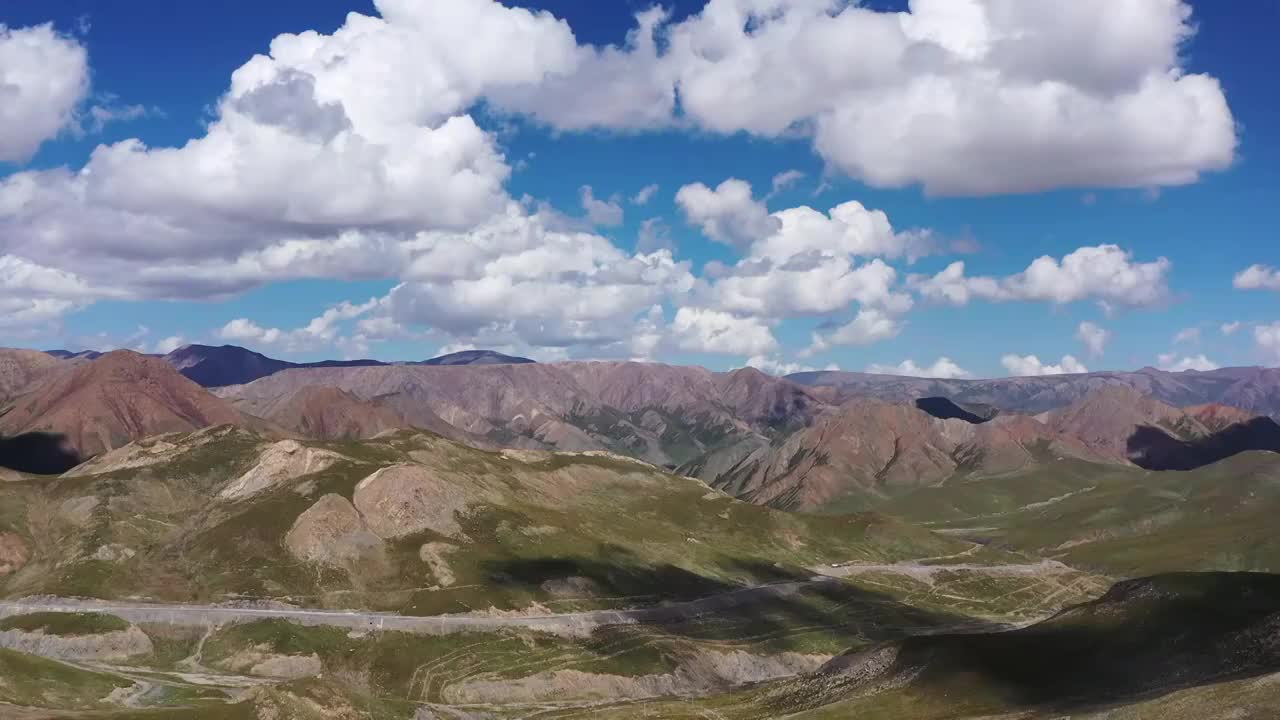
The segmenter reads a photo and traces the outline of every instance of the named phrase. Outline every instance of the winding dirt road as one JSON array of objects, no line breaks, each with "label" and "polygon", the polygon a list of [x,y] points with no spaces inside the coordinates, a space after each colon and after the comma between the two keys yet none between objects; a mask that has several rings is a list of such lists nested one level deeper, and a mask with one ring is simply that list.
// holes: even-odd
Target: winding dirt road
[{"label": "winding dirt road", "polygon": [[415,616],[352,610],[307,609],[287,607],[241,607],[229,605],[180,605],[60,598],[41,598],[18,600],[0,600],[0,617],[41,612],[88,612],[114,615],[133,623],[157,623],[199,627],[243,623],[272,618],[287,619],[304,625],[341,627],[360,630],[388,630],[435,635],[506,628],[527,628],[568,636],[586,636],[601,626],[677,621],[798,594],[808,588],[835,581],[830,577],[816,576],[809,580],[751,587],[686,602],[647,608],[536,615],[484,615],[470,614]]}]

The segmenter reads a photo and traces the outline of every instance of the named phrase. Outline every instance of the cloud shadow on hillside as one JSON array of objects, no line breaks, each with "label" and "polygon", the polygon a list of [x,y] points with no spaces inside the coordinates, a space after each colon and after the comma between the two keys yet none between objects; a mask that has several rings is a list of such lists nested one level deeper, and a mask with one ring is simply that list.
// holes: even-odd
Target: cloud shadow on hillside
[{"label": "cloud shadow on hillside", "polygon": [[83,460],[70,446],[65,435],[55,433],[31,432],[11,437],[0,437],[0,467],[26,473],[47,475],[60,474],[80,464]]},{"label": "cloud shadow on hillside", "polygon": [[1193,440],[1180,440],[1171,436],[1164,430],[1150,426],[1140,426],[1127,441],[1128,456],[1135,464],[1147,470],[1191,470],[1217,462],[1242,452],[1254,450],[1280,452],[1280,425],[1270,418],[1258,417],[1249,421],[1235,424],[1206,437]]},{"label": "cloud shadow on hillside", "polygon": [[999,633],[941,635],[904,640],[894,666],[897,672],[915,671],[919,682],[939,685],[976,683],[1017,707],[1066,711],[1157,696],[1185,688],[1280,671],[1280,645],[1272,637],[1280,612],[1280,575],[1257,573],[1178,573],[1118,583],[1102,600],[1027,628]]},{"label": "cloud shadow on hillside", "polygon": [[744,642],[749,638],[767,638],[770,653],[793,649],[789,640],[797,635],[823,633],[838,647],[850,648],[948,628],[975,628],[989,625],[969,617],[919,609],[882,593],[834,580],[815,582],[811,573],[750,560],[724,558],[720,564],[726,575],[742,578],[753,586],[768,585],[778,586],[775,590],[752,590],[746,585],[701,575],[672,565],[648,566],[639,563],[625,548],[609,547],[593,558],[563,557],[500,560],[488,565],[491,582],[534,593],[544,592],[550,583],[563,582],[571,578],[584,579],[600,598],[647,597],[642,624],[644,632],[689,640]]}]

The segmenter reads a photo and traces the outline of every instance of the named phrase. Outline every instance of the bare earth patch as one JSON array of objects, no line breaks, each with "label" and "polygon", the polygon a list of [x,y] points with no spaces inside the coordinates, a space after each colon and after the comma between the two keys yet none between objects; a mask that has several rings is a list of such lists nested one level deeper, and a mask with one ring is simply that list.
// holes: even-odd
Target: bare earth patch
[{"label": "bare earth patch", "polygon": [[218,495],[224,500],[241,500],[271,489],[296,478],[325,470],[345,458],[331,451],[308,447],[294,440],[284,440],[271,445],[261,454],[257,463],[240,477],[228,484]]},{"label": "bare earth patch", "polygon": [[429,531],[458,540],[467,539],[456,516],[483,499],[482,495],[454,484],[442,478],[434,470],[412,465],[395,465],[381,469],[362,480],[356,487],[353,498],[354,504],[372,531],[384,539],[394,539]]},{"label": "bare earth patch", "polygon": [[457,549],[455,545],[439,542],[431,542],[422,545],[419,551],[419,555],[422,561],[428,564],[437,584],[442,587],[450,587],[457,581],[447,561],[446,556]]},{"label": "bare earth patch", "polygon": [[11,630],[0,632],[0,647],[33,655],[62,660],[123,661],[132,657],[152,654],[153,646],[149,637],[134,625],[125,630],[89,635],[48,635],[41,630],[30,632]]},{"label": "bare earth patch", "polygon": [[14,533],[0,533],[0,577],[13,573],[24,567],[30,558],[30,550],[23,539]]},{"label": "bare earth patch", "polygon": [[350,502],[337,494],[327,494],[297,518],[285,537],[285,545],[292,555],[302,561],[323,564],[344,569],[354,569],[368,562],[381,567],[385,562],[383,541],[369,529],[360,514]]}]

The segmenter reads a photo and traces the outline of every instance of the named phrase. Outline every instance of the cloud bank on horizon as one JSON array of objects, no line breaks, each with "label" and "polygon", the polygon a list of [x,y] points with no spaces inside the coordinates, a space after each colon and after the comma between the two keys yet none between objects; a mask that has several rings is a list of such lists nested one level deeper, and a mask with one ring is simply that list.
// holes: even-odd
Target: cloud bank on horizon
[{"label": "cloud bank on horizon", "polygon": [[[826,208],[768,206],[806,177],[802,171],[779,167],[770,188],[732,176],[670,188],[676,213],[646,223],[634,251],[609,234],[632,208],[649,207],[664,187],[648,180],[631,192],[578,181],[580,207],[566,212],[510,189],[514,166],[489,120],[494,116],[560,134],[690,133],[804,144],[832,175],[881,191],[990,198],[1083,188],[1157,188],[1187,185],[1233,166],[1238,128],[1218,78],[1190,70],[1181,49],[1196,31],[1189,4],[1176,0],[1085,0],[1069,3],[998,0],[914,0],[906,12],[879,11],[835,0],[715,0],[681,20],[659,7],[638,13],[624,43],[604,47],[581,43],[569,23],[546,12],[481,0],[376,0],[377,17],[352,12],[336,31],[283,34],[235,69],[204,130],[177,147],[151,147],[136,137],[97,145],[80,166],[22,167],[40,148],[113,113],[95,104],[92,46],[47,25],[0,27],[0,160],[14,166],[0,181],[0,331],[37,336],[93,303],[217,300],[290,279],[391,280],[387,293],[317,308],[312,321],[295,328],[270,327],[249,316],[183,332],[283,352],[371,353],[382,343],[408,339],[507,349],[545,357],[669,358],[683,353],[710,354],[780,372],[830,365],[834,354],[898,338],[916,313],[983,304],[1094,305],[1107,317],[1174,303],[1173,261],[1104,241],[1023,258],[1016,273],[979,272],[984,258],[948,259],[964,249],[941,234],[848,197]],[[1012,375],[1083,372],[1075,356],[1044,362],[1008,337],[989,353]],[[693,259],[664,239],[665,223],[685,225],[726,255]],[[966,378],[974,374],[944,356],[931,364],[874,365],[873,370]],[[1236,289],[1280,290],[1280,272],[1253,263],[1233,278]],[[1085,320],[1075,336],[1090,358],[1102,358],[1114,332]],[[1280,362],[1278,325],[1254,323],[1253,339],[1264,356]],[[1162,368],[1203,369],[1215,363],[1200,354],[1159,356]],[[921,257],[947,261],[938,273],[908,272]]]}]

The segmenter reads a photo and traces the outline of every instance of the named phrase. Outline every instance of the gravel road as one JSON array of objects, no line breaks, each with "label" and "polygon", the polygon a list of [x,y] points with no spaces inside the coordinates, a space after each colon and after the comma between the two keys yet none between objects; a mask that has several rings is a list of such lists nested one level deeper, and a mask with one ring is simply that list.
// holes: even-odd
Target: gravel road
[{"label": "gravel road", "polygon": [[419,617],[377,612],[224,605],[186,605],[44,597],[18,600],[0,600],[0,617],[41,612],[88,612],[114,615],[133,623],[158,623],[201,627],[252,622],[261,619],[282,618],[304,625],[344,627],[359,630],[389,630],[436,635],[507,628],[527,628],[568,636],[586,636],[601,626],[676,621],[795,595],[810,587],[833,581],[830,577],[816,576],[809,581],[789,582],[745,588],[691,601],[647,608],[538,615],[509,614],[505,615],[458,614]]}]

